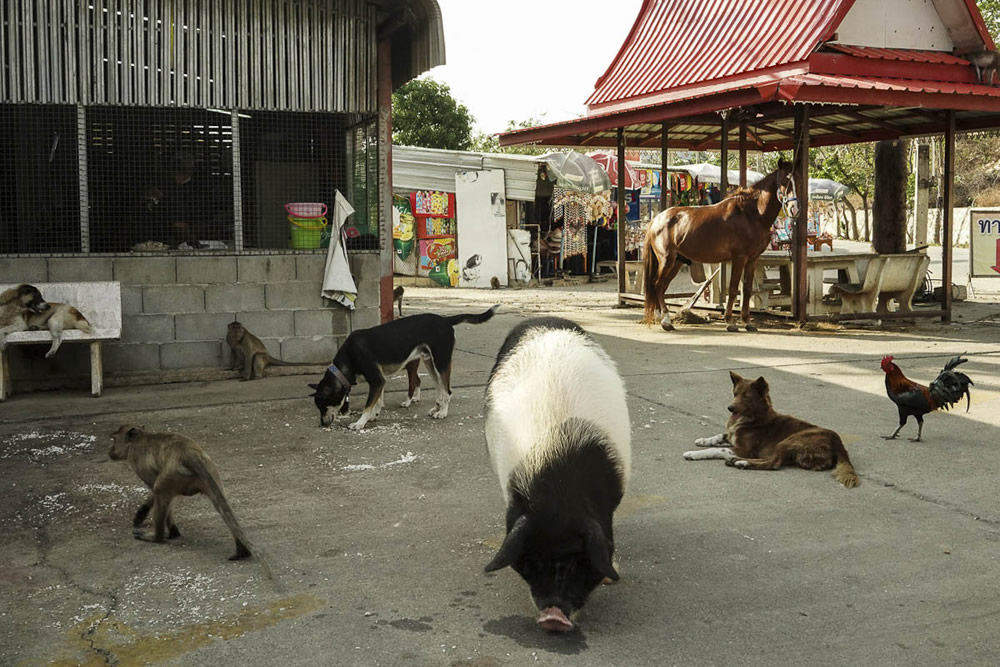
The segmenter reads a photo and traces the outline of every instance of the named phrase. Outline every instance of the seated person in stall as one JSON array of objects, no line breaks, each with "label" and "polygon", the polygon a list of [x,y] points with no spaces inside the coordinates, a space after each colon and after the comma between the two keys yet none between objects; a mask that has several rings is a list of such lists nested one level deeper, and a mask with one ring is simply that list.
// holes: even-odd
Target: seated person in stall
[{"label": "seated person in stall", "polygon": [[[143,192],[143,201],[147,218],[145,238],[141,240],[163,243],[171,248],[196,249],[207,247],[200,239],[218,237],[220,229],[220,216],[224,217],[226,209],[220,202],[218,195],[224,194],[215,191],[205,176],[196,172],[195,157],[189,152],[176,152],[170,158],[167,165],[166,176]],[[226,247],[223,242],[211,242],[220,244],[221,249]]]}]

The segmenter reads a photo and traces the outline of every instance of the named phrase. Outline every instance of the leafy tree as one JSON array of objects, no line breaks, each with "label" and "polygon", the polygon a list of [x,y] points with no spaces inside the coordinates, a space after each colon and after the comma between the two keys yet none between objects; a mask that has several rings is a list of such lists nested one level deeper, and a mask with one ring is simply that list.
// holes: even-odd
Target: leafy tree
[{"label": "leafy tree", "polygon": [[1000,0],[977,0],[977,5],[987,27],[996,42],[1000,39]]},{"label": "leafy tree", "polygon": [[861,200],[864,217],[864,233],[860,236],[857,224],[855,210],[848,200],[847,202],[851,215],[851,238],[859,238],[870,239],[871,225],[869,215],[869,202],[874,190],[874,143],[856,143],[852,144],[820,147],[810,150],[810,168],[814,177],[829,178],[848,186]]},{"label": "leafy tree", "polygon": [[392,94],[393,115],[393,143],[402,145],[455,150],[468,150],[472,144],[472,134],[473,118],[466,106],[457,102],[451,95],[450,87],[431,78],[427,77],[411,80]]},{"label": "leafy tree", "polygon": [[[489,153],[506,153],[530,155],[538,155],[548,152],[549,148],[535,146],[530,144],[501,147],[497,135],[477,132],[472,139],[472,150]],[[530,128],[544,123],[543,119],[531,117],[525,120],[519,121],[509,120],[506,127],[505,132],[520,129]]]}]

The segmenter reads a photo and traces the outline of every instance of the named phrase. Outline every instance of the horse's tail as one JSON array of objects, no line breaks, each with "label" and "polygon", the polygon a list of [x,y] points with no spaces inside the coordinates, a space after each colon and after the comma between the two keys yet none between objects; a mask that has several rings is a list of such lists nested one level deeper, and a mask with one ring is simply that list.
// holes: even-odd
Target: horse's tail
[{"label": "horse's tail", "polygon": [[643,321],[647,326],[654,323],[656,310],[660,306],[657,292],[657,280],[659,265],[659,261],[653,246],[653,240],[654,236],[650,230],[646,235],[643,252],[644,260],[644,316]]}]

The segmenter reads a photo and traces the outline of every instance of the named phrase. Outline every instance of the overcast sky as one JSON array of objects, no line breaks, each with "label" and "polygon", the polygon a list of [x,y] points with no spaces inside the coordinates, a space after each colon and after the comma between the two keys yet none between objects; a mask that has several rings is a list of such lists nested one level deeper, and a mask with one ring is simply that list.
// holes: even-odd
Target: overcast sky
[{"label": "overcast sky", "polygon": [[584,102],[617,52],[637,16],[642,0],[506,0],[500,3],[485,3],[478,0],[438,0],[444,22],[447,64],[432,70],[430,76],[449,85],[455,98],[469,108],[480,130],[491,133],[503,131],[509,119],[519,121],[534,117],[548,123],[584,116]]}]

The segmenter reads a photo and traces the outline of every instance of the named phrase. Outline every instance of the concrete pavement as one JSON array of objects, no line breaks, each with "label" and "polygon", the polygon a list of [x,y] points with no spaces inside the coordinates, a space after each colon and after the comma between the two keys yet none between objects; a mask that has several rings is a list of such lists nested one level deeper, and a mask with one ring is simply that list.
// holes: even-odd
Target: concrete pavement
[{"label": "concrete pavement", "polygon": [[[995,304],[960,304],[956,326],[929,322],[877,330],[833,328],[807,333],[772,326],[756,334],[727,334],[721,326],[685,326],[672,335],[638,325],[639,311],[614,309],[614,294],[602,286],[546,290],[454,291],[408,288],[404,313],[477,311],[498,300],[503,310],[488,324],[458,326],[451,415],[441,422],[425,416],[434,399],[427,380],[419,410],[396,408],[405,393],[405,378],[391,380],[383,416],[360,434],[346,431],[346,420],[322,430],[305,386],[313,377],[276,377],[253,383],[225,381],[111,389],[99,400],[72,391],[17,395],[0,406],[0,581],[0,664],[367,665],[480,665],[564,664],[609,665],[992,664],[998,651],[1000,507],[1000,365]],[[537,630],[525,585],[510,569],[489,575],[481,571],[502,539],[502,500],[485,452],[481,396],[494,355],[507,331],[522,318],[541,313],[569,316],[597,336],[625,376],[633,428],[633,483],[615,520],[622,582],[594,593],[575,632],[555,637]],[[269,554],[279,584],[262,580],[256,562],[228,562],[233,545],[223,524],[206,499],[178,499],[174,514],[183,536],[169,545],[142,544],[130,536],[130,519],[144,492],[130,470],[107,460],[108,434],[122,422],[184,433],[201,442],[219,465],[231,503],[250,537]],[[735,470],[718,461],[686,462],[681,455],[697,437],[722,431],[730,392],[728,369],[769,379],[776,408],[840,431],[863,482],[857,490],[843,489],[825,472]],[[971,359],[963,368],[975,380],[972,408],[927,416],[923,443],[881,440],[896,424],[896,408],[884,395],[880,356],[892,353],[909,378],[927,383],[949,357],[962,351]]]}]

